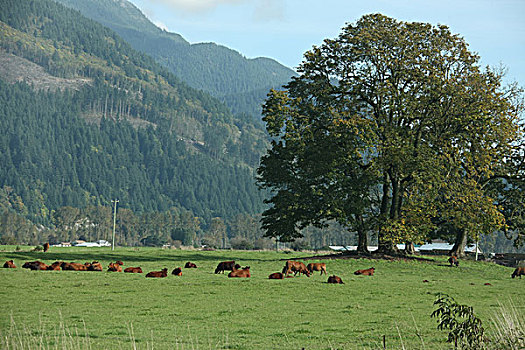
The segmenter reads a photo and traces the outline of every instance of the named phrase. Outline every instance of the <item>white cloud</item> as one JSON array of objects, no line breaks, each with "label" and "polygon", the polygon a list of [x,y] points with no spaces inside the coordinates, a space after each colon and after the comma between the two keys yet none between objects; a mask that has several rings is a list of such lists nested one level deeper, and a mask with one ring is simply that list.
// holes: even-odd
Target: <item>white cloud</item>
[{"label": "white cloud", "polygon": [[261,22],[280,21],[284,20],[285,16],[285,9],[282,0],[261,0],[257,2],[254,14],[254,19]]},{"label": "white cloud", "polygon": [[247,0],[151,0],[152,2],[161,3],[169,6],[175,9],[180,10],[185,12],[198,13],[208,12],[212,11],[219,6],[226,4],[233,4],[245,2]]}]

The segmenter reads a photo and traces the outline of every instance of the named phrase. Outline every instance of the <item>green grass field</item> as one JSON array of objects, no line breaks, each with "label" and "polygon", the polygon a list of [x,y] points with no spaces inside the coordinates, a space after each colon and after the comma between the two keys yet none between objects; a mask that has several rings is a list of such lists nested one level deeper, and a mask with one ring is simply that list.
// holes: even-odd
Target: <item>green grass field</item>
[{"label": "green grass field", "polygon": [[[432,262],[381,261],[364,259],[326,260],[328,273],[340,276],[345,285],[326,284],[327,277],[318,275],[278,280],[267,280],[268,274],[282,270],[286,258],[312,255],[305,253],[164,250],[152,248],[117,248],[114,252],[107,248],[53,248],[48,252],[15,251],[13,247],[0,247],[0,262],[14,259],[17,269],[0,269],[0,331],[2,348],[49,349],[238,349],[380,349],[384,334],[388,349],[448,349],[447,333],[436,329],[436,320],[430,318],[437,292],[447,293],[460,303],[470,305],[490,331],[490,320],[498,311],[500,302],[513,301],[521,313],[525,315],[525,280],[511,279],[512,269],[484,262],[462,261],[458,269],[445,266],[446,257],[438,257]],[[20,268],[24,262],[35,260],[51,263],[56,260],[82,262],[99,260],[105,267],[114,260],[124,260],[124,267],[141,266],[144,274],[61,271],[32,271]],[[235,260],[243,266],[250,265],[252,277],[248,279],[230,279],[213,271],[221,260]],[[169,275],[163,279],[147,279],[144,273],[166,267],[169,273],[177,266],[183,266],[186,261],[196,262],[198,269],[184,269],[181,277]],[[353,270],[376,267],[375,277],[353,276]]]}]

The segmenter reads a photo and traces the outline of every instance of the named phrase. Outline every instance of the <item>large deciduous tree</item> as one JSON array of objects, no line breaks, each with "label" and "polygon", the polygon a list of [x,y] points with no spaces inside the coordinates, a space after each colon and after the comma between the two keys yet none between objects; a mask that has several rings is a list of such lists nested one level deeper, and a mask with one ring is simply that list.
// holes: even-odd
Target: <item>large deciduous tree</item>
[{"label": "large deciduous tree", "polygon": [[501,88],[501,76],[488,69],[480,69],[478,56],[470,52],[464,40],[450,32],[446,26],[433,27],[429,24],[401,22],[379,14],[363,16],[357,23],[347,25],[337,39],[329,40],[307,52],[299,70],[300,76],[292,80],[283,91],[270,91],[263,109],[267,130],[274,139],[258,170],[259,186],[273,190],[269,208],[263,214],[262,225],[268,236],[290,241],[301,236],[300,229],[310,225],[321,226],[330,220],[335,220],[359,236],[358,250],[366,251],[366,232],[371,230],[377,234],[380,251],[395,250],[395,243],[423,241],[436,226],[436,217],[455,222],[454,226],[467,234],[490,232],[505,227],[504,217],[483,186],[501,165],[519,137],[518,108]]}]

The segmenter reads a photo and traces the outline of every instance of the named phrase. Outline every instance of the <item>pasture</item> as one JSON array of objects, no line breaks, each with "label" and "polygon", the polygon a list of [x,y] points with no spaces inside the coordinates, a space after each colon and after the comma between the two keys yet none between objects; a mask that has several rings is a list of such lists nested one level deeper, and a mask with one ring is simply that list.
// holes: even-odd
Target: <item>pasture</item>
[{"label": "pasture", "polygon": [[[114,252],[107,248],[52,248],[47,252],[15,251],[13,247],[0,247],[0,263],[13,259],[17,269],[0,269],[0,331],[2,348],[32,348],[92,349],[381,349],[384,335],[388,349],[448,349],[447,332],[436,330],[436,320],[430,318],[437,292],[447,293],[459,303],[472,306],[490,333],[490,321],[503,303],[513,301],[521,315],[525,314],[525,279],[511,279],[512,269],[485,262],[461,261],[459,268],[447,267],[446,257],[437,257],[431,262],[405,261],[381,261],[365,259],[333,260],[316,260],[304,262],[325,262],[329,276],[336,273],[346,284],[326,284],[327,277],[316,272],[310,277],[303,276],[281,280],[268,280],[269,273],[281,271],[287,258],[312,256],[306,253],[223,251],[187,251],[150,248],[117,248]],[[99,260],[105,272],[61,271],[32,271],[20,268],[24,261],[40,260],[49,264],[57,260],[83,262]],[[233,259],[242,265],[251,267],[251,278],[230,279],[225,275],[214,273],[217,262]],[[141,266],[144,274],[106,272],[108,264],[121,259],[125,267]],[[172,276],[171,271],[176,267],[183,267],[186,261],[197,263],[198,269],[182,269],[182,276]],[[144,278],[147,272],[160,270],[168,267],[168,278]],[[354,276],[353,271],[374,266],[375,276]]]}]

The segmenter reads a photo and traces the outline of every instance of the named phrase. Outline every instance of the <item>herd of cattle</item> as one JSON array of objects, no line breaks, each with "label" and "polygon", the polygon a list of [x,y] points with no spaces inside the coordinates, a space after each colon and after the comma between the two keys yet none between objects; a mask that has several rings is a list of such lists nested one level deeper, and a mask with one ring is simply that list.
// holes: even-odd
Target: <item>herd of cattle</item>
[{"label": "herd of cattle", "polygon": [[[310,263],[306,266],[303,262],[287,260],[281,272],[276,272],[269,275],[268,279],[281,279],[293,277],[303,274],[308,277],[316,271],[319,271],[321,275],[327,275],[326,263]],[[33,261],[31,262],[25,262],[21,267],[33,270],[62,270],[85,271],[103,271],[102,265],[97,261],[82,263],[58,261],[48,265],[40,261]],[[223,273],[230,270],[228,277],[232,277],[247,278],[251,277],[249,266],[242,267],[234,261],[224,261],[219,263],[215,270],[215,274]],[[129,267],[122,269],[123,261],[117,261],[109,264],[107,271],[114,272],[137,273],[143,273],[141,267]],[[160,271],[151,271],[145,275],[149,278],[158,278],[167,277],[168,268],[165,268]],[[374,267],[353,272],[356,275],[373,276],[375,271]],[[525,267],[517,267],[511,276],[512,278],[525,276]],[[327,283],[331,283],[344,284],[340,277],[333,275],[328,278]],[[450,266],[459,266],[459,261],[454,255],[448,259]],[[17,268],[12,259],[4,263],[3,268]],[[182,276],[182,269],[177,267],[172,271],[172,275],[178,276]],[[197,268],[196,264],[188,261],[183,268]]]}]

